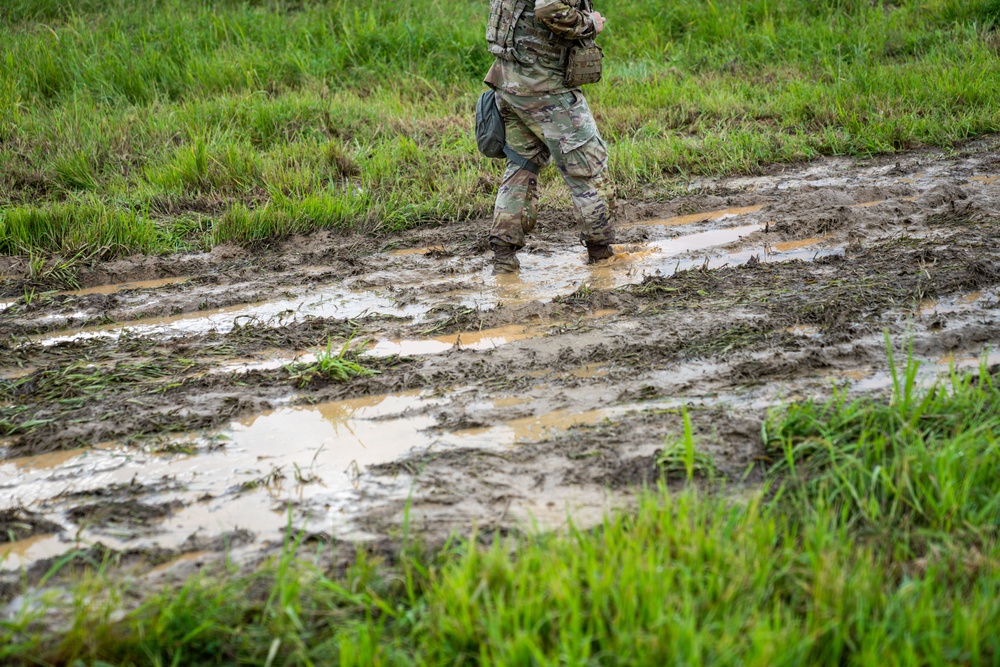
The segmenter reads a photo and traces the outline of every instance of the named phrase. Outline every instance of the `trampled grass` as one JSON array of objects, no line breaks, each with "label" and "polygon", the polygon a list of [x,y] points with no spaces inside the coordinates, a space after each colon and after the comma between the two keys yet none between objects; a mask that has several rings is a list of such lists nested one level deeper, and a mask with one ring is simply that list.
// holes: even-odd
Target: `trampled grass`
[{"label": "trampled grass", "polygon": [[[435,224],[488,214],[500,166],[476,154],[469,119],[490,59],[481,40],[487,5],[479,0],[202,2],[198,0],[10,0],[0,11],[0,253],[71,253],[90,243],[111,252],[168,252],[231,241],[253,245],[294,232],[333,228],[388,232],[419,224]],[[699,4],[670,0],[604,0],[598,7],[611,18],[603,41],[609,59],[606,80],[587,91],[611,147],[611,173],[622,197],[657,196],[688,176],[751,172],[768,163],[801,160],[824,154],[866,154],[951,143],[1000,129],[999,2],[995,0],[906,0],[891,3],[862,0],[731,0]],[[549,186],[548,206],[567,207],[566,192]],[[558,176],[549,170],[542,181],[553,187]]]},{"label": "trampled grass", "polygon": [[[1000,392],[985,365],[974,375],[957,374],[933,388],[918,388],[914,364],[901,371],[892,398],[796,404],[774,412],[765,428],[767,484],[758,494],[736,496],[693,486],[674,494],[661,487],[646,493],[635,510],[611,515],[596,529],[495,539],[484,547],[474,539],[426,552],[409,543],[391,564],[362,554],[345,574],[331,574],[322,563],[298,553],[301,538],[290,538],[281,557],[250,575],[202,575],[147,599],[117,620],[129,592],[119,581],[108,592],[99,574],[80,585],[70,600],[28,607],[21,617],[1,624],[0,659],[126,665],[153,664],[533,665],[564,664],[860,665],[993,664],[1000,658],[1000,641],[993,630],[1000,621],[999,483],[995,474]],[[60,634],[40,634],[32,623],[44,615],[67,619]]]}]

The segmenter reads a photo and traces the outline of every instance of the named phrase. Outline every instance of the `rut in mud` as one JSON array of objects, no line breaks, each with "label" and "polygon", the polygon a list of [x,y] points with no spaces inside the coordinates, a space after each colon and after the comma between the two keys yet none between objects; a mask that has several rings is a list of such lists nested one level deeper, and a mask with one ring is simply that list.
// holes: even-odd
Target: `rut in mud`
[{"label": "rut in mud", "polygon": [[[680,430],[682,406],[691,414],[700,446],[734,485],[754,483],[762,420],[769,408],[797,398],[828,395],[832,383],[860,393],[889,388],[884,332],[899,346],[910,341],[928,382],[952,364],[976,366],[1000,338],[1000,164],[993,139],[968,145],[959,155],[924,152],[878,161],[825,160],[759,177],[700,181],[671,203],[624,203],[615,260],[588,266],[567,214],[544,214],[516,276],[491,276],[482,221],[422,230],[387,243],[325,234],[290,240],[263,254],[222,247],[207,255],[123,260],[92,267],[80,276],[86,289],[21,296],[29,282],[18,259],[8,260],[0,316],[0,436],[0,550],[8,597],[17,589],[21,567],[36,581],[58,555],[77,549],[121,554],[121,563],[153,576],[227,552],[250,560],[281,544],[289,524],[323,540],[376,540],[395,534],[408,511],[410,526],[432,540],[457,530],[505,531],[593,521],[669,471],[657,465],[658,453]],[[322,349],[346,346],[376,373],[341,383],[304,370]]]}]

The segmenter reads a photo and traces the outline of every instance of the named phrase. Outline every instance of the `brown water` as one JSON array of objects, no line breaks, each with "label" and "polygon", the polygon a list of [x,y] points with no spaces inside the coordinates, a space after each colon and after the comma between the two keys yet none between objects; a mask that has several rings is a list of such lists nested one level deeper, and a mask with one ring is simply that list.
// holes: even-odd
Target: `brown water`
[{"label": "brown water", "polygon": [[388,356],[392,355],[413,356],[436,354],[459,349],[479,350],[492,349],[515,341],[524,340],[544,335],[549,327],[554,326],[553,322],[528,325],[512,325],[473,332],[463,332],[425,339],[414,339],[376,342],[367,352],[374,356]]},{"label": "brown water", "polygon": [[61,292],[59,294],[75,296],[81,296],[93,294],[112,294],[120,291],[140,289],[154,289],[168,285],[183,283],[191,280],[191,276],[183,276],[179,277],[171,277],[152,280],[140,281],[102,285],[77,290],[73,290]]},{"label": "brown water", "polygon": [[[576,412],[564,410],[513,419],[490,427],[450,432],[436,431],[434,409],[447,399],[415,391],[398,394],[366,397],[310,406],[288,406],[234,422],[229,428],[212,436],[184,436],[173,442],[197,448],[195,454],[168,455],[109,446],[0,462],[0,503],[4,506],[45,503],[48,507],[67,505],[66,494],[98,492],[114,484],[161,485],[167,478],[172,483],[142,498],[144,504],[179,501],[185,505],[160,523],[154,537],[88,528],[79,529],[79,547],[96,541],[119,548],[156,544],[175,548],[200,530],[209,534],[238,528],[249,529],[265,539],[280,540],[286,521],[285,509],[290,501],[310,506],[317,530],[347,531],[356,504],[355,493],[369,464],[393,462],[412,450],[472,447],[496,450],[539,439],[572,426],[597,423],[605,417],[605,411]],[[72,546],[55,536],[37,536],[0,547],[6,558],[0,568],[8,569],[61,553]],[[513,397],[479,402],[480,408],[493,410],[529,405],[531,398]],[[405,497],[407,481],[400,480],[397,493]]]},{"label": "brown water", "polygon": [[918,307],[918,314],[922,316],[937,314],[951,314],[964,312],[996,306],[1000,301],[1000,289],[994,287],[993,289],[977,291],[943,300],[923,300]]},{"label": "brown water", "polygon": [[638,226],[680,226],[702,222],[722,220],[727,218],[759,212],[763,209],[763,204],[754,206],[738,207],[706,212],[675,216],[668,218],[640,221],[624,224],[623,227]]},{"label": "brown water", "polygon": [[795,241],[791,241],[774,244],[771,248],[772,252],[777,253],[782,253],[812,246],[833,238],[831,234],[826,236],[809,238]]},{"label": "brown water", "polygon": [[[239,323],[258,321],[284,323],[311,317],[354,319],[374,312],[420,322],[434,306],[443,305],[489,310],[500,305],[513,306],[535,301],[545,302],[588,285],[591,289],[611,289],[641,281],[644,274],[662,274],[702,266],[714,267],[744,263],[755,257],[759,261],[809,260],[817,255],[806,250],[829,239],[822,237],[783,242],[767,248],[763,239],[759,249],[726,252],[723,248],[761,230],[760,224],[706,230],[642,243],[616,246],[617,255],[610,261],[589,265],[584,250],[565,249],[548,255],[521,253],[522,271],[495,277],[479,258],[446,258],[429,265],[418,254],[431,248],[418,248],[395,253],[404,265],[386,272],[365,274],[363,281],[355,279],[315,288],[301,296],[107,325],[96,325],[31,338],[44,345],[97,336],[116,336],[128,330],[135,334],[165,338],[216,331],[223,334]],[[439,339],[406,344],[413,354],[442,352],[456,345],[457,339]],[[759,210],[759,206],[686,215],[676,219],[716,220]],[[482,338],[471,338],[464,333],[461,346],[484,349],[497,342]],[[429,289],[432,285],[446,285],[464,274],[466,287],[438,292]],[[414,289],[420,298],[400,301],[396,296],[401,288]],[[507,330],[496,337],[507,340],[528,334]],[[125,285],[93,288],[106,291]],[[391,344],[383,343],[379,351],[389,349]],[[179,281],[186,278],[171,278],[164,282]],[[387,287],[370,287],[385,282]]]},{"label": "brown water", "polygon": [[427,255],[432,252],[443,252],[444,250],[443,246],[424,246],[426,247],[411,248],[391,251],[387,254],[393,256]]}]

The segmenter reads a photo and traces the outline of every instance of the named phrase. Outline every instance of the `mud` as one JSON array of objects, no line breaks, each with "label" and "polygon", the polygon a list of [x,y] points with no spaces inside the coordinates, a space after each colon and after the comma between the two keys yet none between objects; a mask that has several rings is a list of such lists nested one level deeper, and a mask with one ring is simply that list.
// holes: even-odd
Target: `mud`
[{"label": "mud", "polygon": [[[678,479],[676,468],[656,462],[682,431],[682,408],[691,415],[699,448],[733,489],[759,482],[760,426],[770,410],[789,400],[828,397],[833,385],[859,395],[890,390],[884,335],[921,362],[919,382],[931,384],[950,368],[1000,364],[1000,168],[993,139],[970,144],[956,153],[917,152],[883,161],[822,160],[754,177],[698,181],[672,202],[624,202],[615,259],[589,266],[566,212],[544,211],[515,276],[491,275],[483,220],[413,231],[392,240],[325,234],[289,239],[261,254],[229,246],[204,255],[127,259],[79,268],[75,292],[29,284],[25,258],[5,259],[0,329],[0,598],[14,598],[69,552],[81,563],[105,559],[152,582],[227,555],[236,562],[254,562],[280,546],[289,528],[332,544],[377,543],[397,536],[404,521],[430,542],[456,532],[504,532],[594,523],[611,508],[627,506],[640,486]],[[355,362],[372,372],[341,381],[317,368]],[[50,584],[74,575],[66,567]]]}]

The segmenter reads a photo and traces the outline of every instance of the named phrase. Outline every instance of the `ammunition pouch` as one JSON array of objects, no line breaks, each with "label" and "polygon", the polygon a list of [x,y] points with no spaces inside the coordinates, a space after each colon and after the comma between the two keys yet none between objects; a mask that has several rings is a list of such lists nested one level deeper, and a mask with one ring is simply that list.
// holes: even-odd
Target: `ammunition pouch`
[{"label": "ammunition pouch", "polygon": [[582,85],[596,83],[601,81],[603,65],[603,51],[595,42],[571,47],[568,52],[564,82],[568,88],[575,88]]}]

